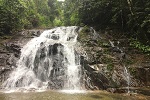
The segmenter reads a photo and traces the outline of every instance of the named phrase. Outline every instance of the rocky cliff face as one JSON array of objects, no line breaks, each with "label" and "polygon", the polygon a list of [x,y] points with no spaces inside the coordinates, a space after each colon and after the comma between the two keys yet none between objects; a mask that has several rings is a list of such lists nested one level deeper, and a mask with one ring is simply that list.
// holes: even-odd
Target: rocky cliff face
[{"label": "rocky cliff face", "polygon": [[84,27],[82,31],[79,34],[78,40],[82,45],[87,55],[87,58],[83,57],[84,61],[82,63],[86,72],[87,78],[88,76],[90,80],[86,83],[89,89],[108,89],[110,92],[109,88],[128,87],[149,86],[150,84],[150,79],[147,77],[150,77],[150,56],[146,54],[144,54],[140,51],[130,46],[130,41],[126,37],[122,37],[119,33],[118,31],[114,32],[110,30],[106,31],[96,32],[92,28]]}]

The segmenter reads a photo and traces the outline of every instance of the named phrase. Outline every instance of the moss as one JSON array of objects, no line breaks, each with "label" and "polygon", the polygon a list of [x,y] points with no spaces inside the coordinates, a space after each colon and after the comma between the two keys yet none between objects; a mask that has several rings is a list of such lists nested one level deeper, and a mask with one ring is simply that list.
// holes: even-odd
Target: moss
[{"label": "moss", "polygon": [[13,36],[5,35],[4,36],[0,36],[0,39],[9,39]]},{"label": "moss", "polygon": [[112,71],[114,68],[114,64],[113,63],[109,63],[107,66],[107,70]]},{"label": "moss", "polygon": [[111,77],[109,79],[111,83],[111,87],[114,88],[119,88],[119,85],[115,82],[113,81]]},{"label": "moss", "polygon": [[81,32],[84,33],[89,33],[90,31],[90,27],[86,26],[84,26]]},{"label": "moss", "polygon": [[129,70],[130,74],[134,76],[136,76],[137,72],[135,67],[130,67]]},{"label": "moss", "polygon": [[86,26],[85,25],[79,34],[78,39],[78,40],[82,42],[87,42],[85,41],[89,40],[88,35],[90,32],[90,27]]},{"label": "moss", "polygon": [[3,47],[3,45],[4,44],[0,43],[0,47]]},{"label": "moss", "polygon": [[110,47],[110,43],[108,41],[104,40],[98,40],[98,45],[102,47],[107,47],[105,48]]},{"label": "moss", "polygon": [[108,71],[112,71],[114,68],[113,59],[108,57],[104,57],[101,59],[102,63],[108,64],[107,65],[107,69]]},{"label": "moss", "polygon": [[85,42],[87,37],[86,33],[82,32],[80,32],[78,38],[79,41]]},{"label": "moss", "polygon": [[106,54],[110,54],[110,50],[108,49],[104,49],[103,53]]},{"label": "moss", "polygon": [[124,61],[125,65],[129,65],[134,64],[134,61],[127,59]]},{"label": "moss", "polygon": [[99,57],[103,55],[103,52],[100,50],[96,52],[97,57]]},{"label": "moss", "polygon": [[144,53],[150,54],[150,46],[148,45],[142,44],[140,41],[132,39],[130,41],[130,46],[131,46],[142,51]]},{"label": "moss", "polygon": [[102,60],[102,62],[108,64],[113,62],[112,58],[107,57],[103,57]]}]

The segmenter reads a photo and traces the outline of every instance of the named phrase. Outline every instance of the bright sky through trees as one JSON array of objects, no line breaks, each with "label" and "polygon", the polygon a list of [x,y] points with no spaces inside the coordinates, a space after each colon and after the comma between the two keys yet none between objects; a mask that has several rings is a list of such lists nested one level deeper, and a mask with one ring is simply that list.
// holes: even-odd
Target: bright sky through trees
[{"label": "bright sky through trees", "polygon": [[59,1],[66,1],[64,0],[56,0]]}]

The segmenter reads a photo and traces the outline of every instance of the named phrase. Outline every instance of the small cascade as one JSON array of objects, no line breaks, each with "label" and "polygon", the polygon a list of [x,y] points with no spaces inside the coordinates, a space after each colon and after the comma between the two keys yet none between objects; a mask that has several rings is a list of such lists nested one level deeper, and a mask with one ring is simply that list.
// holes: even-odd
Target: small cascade
[{"label": "small cascade", "polygon": [[127,93],[130,93],[130,88],[129,90],[130,86],[130,75],[126,67],[124,67],[125,81],[126,79],[127,85]]},{"label": "small cascade", "polygon": [[50,89],[79,90],[81,89],[80,82],[81,75],[80,56],[75,50],[78,35],[77,32],[79,28],[75,26],[70,26],[72,27],[60,27],[49,30],[44,31],[39,37],[34,38],[30,41],[23,47],[21,51],[21,55],[19,60],[17,63],[17,67],[10,75],[10,76],[3,84],[4,89],[8,90],[12,90],[25,89],[25,90],[32,89]]}]

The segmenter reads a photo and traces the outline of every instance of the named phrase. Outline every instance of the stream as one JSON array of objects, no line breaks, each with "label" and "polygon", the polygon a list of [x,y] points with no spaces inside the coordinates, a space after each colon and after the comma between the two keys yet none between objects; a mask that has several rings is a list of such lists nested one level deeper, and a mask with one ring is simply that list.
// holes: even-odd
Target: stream
[{"label": "stream", "polygon": [[70,91],[67,92],[67,93],[63,91],[45,91],[43,92],[27,92],[25,93],[21,92],[5,93],[0,93],[0,100],[150,100],[150,97],[142,95],[136,94],[128,95],[130,94],[113,94],[108,92],[102,91],[93,91],[95,92],[89,91],[87,93],[87,91],[83,93],[74,93]]}]

